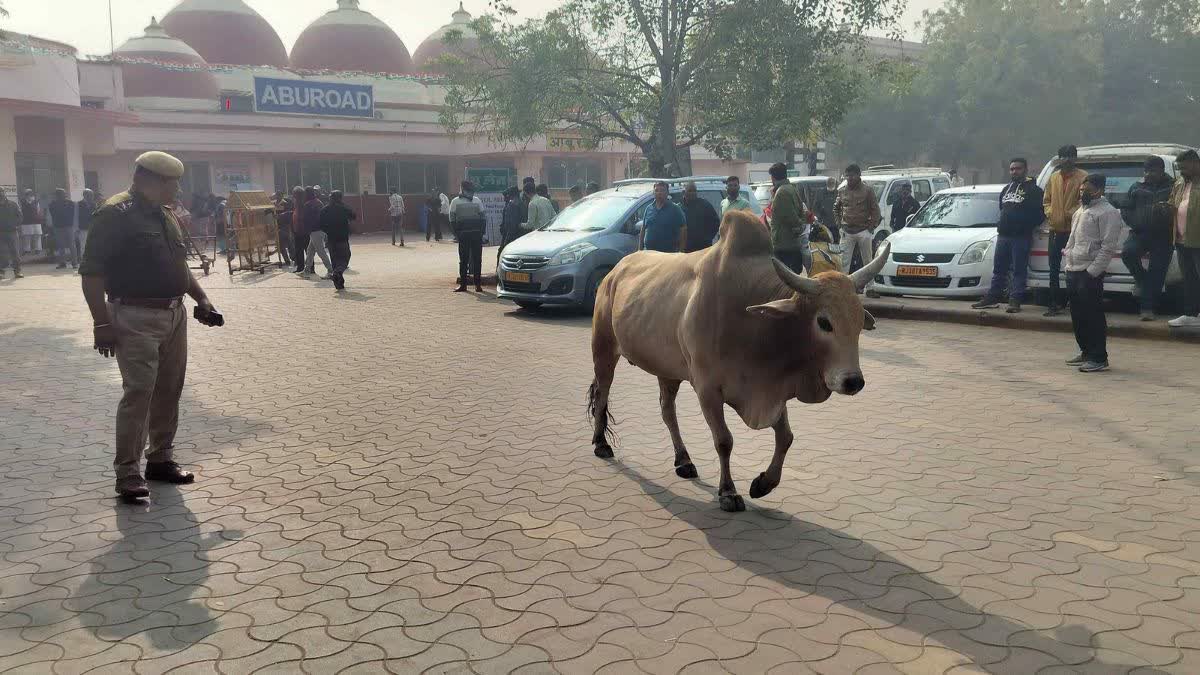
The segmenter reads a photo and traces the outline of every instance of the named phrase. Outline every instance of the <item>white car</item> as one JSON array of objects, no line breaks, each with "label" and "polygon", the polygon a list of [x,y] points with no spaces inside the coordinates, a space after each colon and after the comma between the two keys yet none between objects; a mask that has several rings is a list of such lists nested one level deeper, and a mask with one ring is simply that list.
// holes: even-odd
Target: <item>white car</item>
[{"label": "white car", "polygon": [[1005,185],[996,184],[947,189],[937,193],[910,219],[907,226],[888,237],[891,247],[891,255],[875,281],[873,289],[881,295],[918,295],[969,298],[982,297],[988,290],[992,275],[994,248],[1000,214],[999,196]]}]

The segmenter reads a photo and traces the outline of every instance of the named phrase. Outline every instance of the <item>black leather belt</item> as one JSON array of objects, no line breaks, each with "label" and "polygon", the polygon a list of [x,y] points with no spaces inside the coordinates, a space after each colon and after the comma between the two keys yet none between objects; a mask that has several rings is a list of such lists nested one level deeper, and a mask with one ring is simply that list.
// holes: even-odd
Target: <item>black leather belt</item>
[{"label": "black leather belt", "polygon": [[174,309],[181,306],[183,302],[182,297],[175,297],[173,298],[110,298],[110,302],[121,305],[165,310]]}]

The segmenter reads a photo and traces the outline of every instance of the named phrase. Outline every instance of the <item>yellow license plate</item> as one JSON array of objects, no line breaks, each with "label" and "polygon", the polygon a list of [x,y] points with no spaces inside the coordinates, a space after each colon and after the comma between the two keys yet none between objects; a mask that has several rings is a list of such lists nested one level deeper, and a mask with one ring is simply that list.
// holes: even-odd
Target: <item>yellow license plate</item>
[{"label": "yellow license plate", "polygon": [[935,266],[925,266],[903,265],[897,267],[897,276],[903,276],[926,277],[938,277],[938,268]]},{"label": "yellow license plate", "polygon": [[531,274],[518,272],[505,272],[504,277],[505,281],[520,283],[529,283],[531,280]]}]

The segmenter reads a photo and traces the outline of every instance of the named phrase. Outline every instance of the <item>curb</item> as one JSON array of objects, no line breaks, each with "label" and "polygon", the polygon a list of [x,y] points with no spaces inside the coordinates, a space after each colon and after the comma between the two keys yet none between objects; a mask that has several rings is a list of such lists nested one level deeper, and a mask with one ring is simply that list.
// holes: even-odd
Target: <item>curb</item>
[{"label": "curb", "polygon": [[[950,307],[933,307],[902,301],[892,301],[876,299],[864,299],[864,307],[876,317],[902,320],[929,321],[1045,332],[1073,332],[1070,317],[1041,317],[1039,307],[1036,314],[1028,311],[1013,316],[1002,311],[965,309]],[[1138,339],[1200,343],[1200,330],[1172,329],[1164,321],[1142,322],[1110,321],[1108,329],[1108,336]]]}]

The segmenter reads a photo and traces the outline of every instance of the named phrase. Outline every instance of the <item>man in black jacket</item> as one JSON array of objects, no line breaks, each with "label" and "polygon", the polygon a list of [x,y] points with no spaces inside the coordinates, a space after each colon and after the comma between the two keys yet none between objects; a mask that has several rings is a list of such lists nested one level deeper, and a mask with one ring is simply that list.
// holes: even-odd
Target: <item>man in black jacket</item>
[{"label": "man in black jacket", "polygon": [[684,252],[688,253],[701,250],[711,246],[718,233],[720,222],[720,218],[709,200],[699,197],[697,185],[693,182],[688,182],[685,186],[682,205],[685,217],[685,239]]},{"label": "man in black jacket", "polygon": [[1010,182],[1002,191],[999,198],[1000,213],[992,279],[990,289],[985,297],[971,308],[981,309],[998,307],[1011,271],[1012,282],[1009,288],[1009,303],[1006,313],[1019,313],[1025,296],[1030,252],[1033,232],[1046,219],[1043,207],[1043,192],[1028,174],[1028,164],[1024,158],[1014,158],[1010,163]]},{"label": "man in black jacket", "polygon": [[890,226],[893,232],[903,229],[907,223],[908,217],[914,214],[919,210],[921,203],[912,195],[912,187],[910,183],[906,183],[901,186],[900,194],[893,199],[890,217]]},{"label": "man in black jacket", "polygon": [[520,226],[524,221],[522,203],[519,190],[515,187],[510,187],[503,192],[505,202],[501,222],[501,230],[502,240],[497,255],[498,261],[505,247],[523,234]]},{"label": "man in black jacket", "polygon": [[[1173,250],[1171,234],[1174,210],[1168,203],[1174,184],[1165,171],[1165,163],[1161,157],[1153,156],[1144,161],[1144,180],[1133,184],[1127,194],[1122,216],[1130,231],[1122,252],[1122,260],[1134,278],[1142,321],[1154,321],[1154,308],[1162,291]],[[1142,258],[1149,255],[1149,269],[1143,267]]]},{"label": "man in black jacket", "polygon": [[351,232],[349,223],[357,218],[356,213],[344,204],[342,191],[336,190],[330,194],[330,203],[320,210],[319,223],[320,230],[325,233],[332,264],[330,277],[338,291],[345,289],[344,272],[348,267],[351,254],[349,240]]}]

